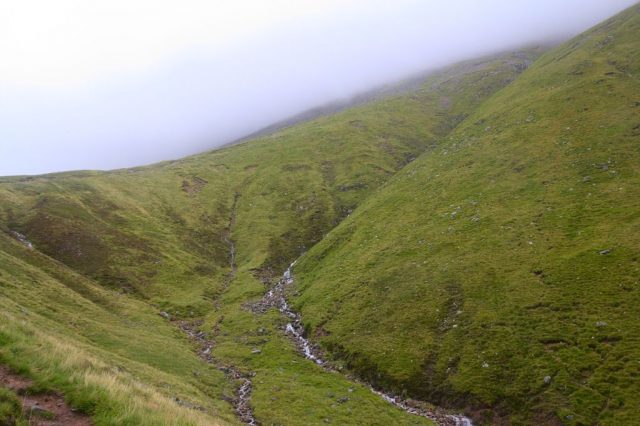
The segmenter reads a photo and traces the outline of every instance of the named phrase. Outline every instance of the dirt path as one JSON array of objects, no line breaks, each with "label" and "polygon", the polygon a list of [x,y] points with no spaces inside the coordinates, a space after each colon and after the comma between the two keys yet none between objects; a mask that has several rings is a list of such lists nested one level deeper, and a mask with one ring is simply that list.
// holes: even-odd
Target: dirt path
[{"label": "dirt path", "polygon": [[31,380],[10,371],[7,367],[0,365],[0,386],[10,389],[17,394],[22,405],[24,416],[32,426],[89,426],[93,424],[90,417],[76,411],[67,404],[62,394],[56,393],[47,393],[32,395],[28,395],[26,390],[34,384]]},{"label": "dirt path", "polygon": [[[272,308],[276,308],[289,320],[284,331],[291,336],[300,353],[306,358],[321,366],[328,371],[336,371],[324,360],[321,350],[306,338],[301,315],[290,308],[286,300],[286,289],[293,284],[292,269],[296,262],[294,262],[284,273],[282,277],[263,297],[260,301],[250,306],[250,309],[257,313],[263,313]],[[440,409],[431,410],[422,407],[419,401],[406,400],[388,393],[375,389],[369,384],[350,376],[350,379],[367,387],[373,392],[389,403],[409,413],[427,418],[442,426],[473,426],[471,420],[461,415],[451,415]]]}]

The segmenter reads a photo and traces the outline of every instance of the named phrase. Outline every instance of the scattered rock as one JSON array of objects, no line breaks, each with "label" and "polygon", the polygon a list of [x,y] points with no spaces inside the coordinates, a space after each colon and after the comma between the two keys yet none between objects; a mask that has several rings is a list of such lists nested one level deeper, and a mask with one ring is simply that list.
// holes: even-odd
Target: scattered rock
[{"label": "scattered rock", "polygon": [[[242,423],[249,425],[258,425],[257,421],[254,417],[250,402],[252,387],[251,377],[253,377],[254,373],[245,373],[241,371],[233,366],[223,364],[212,356],[212,349],[215,343],[206,332],[203,332],[198,328],[202,326],[202,321],[178,321],[178,327],[187,334],[187,336],[195,342],[199,348],[198,353],[203,360],[208,363],[214,365],[229,378],[235,381],[242,381],[242,383],[236,392],[236,396],[223,396],[223,399],[234,405],[235,411]],[[203,411],[204,408],[180,399],[176,398],[176,403],[186,406],[190,408]]]},{"label": "scattered rock", "polygon": [[250,352],[253,354],[260,354],[261,352],[261,350],[259,349],[254,349]]},{"label": "scattered rock", "polygon": [[550,384],[551,380],[552,380],[551,376],[545,376],[544,379],[544,383],[546,384]]},{"label": "scattered rock", "polygon": [[583,178],[583,182],[587,182],[591,181],[591,176],[584,176]]},{"label": "scattered rock", "polygon": [[162,311],[158,314],[162,317],[168,320],[171,320],[171,317],[167,312],[163,311]]},{"label": "scattered rock", "polygon": [[608,324],[607,322],[603,321],[597,321],[595,325],[600,328],[602,327],[606,327]]},{"label": "scattered rock", "polygon": [[490,365],[486,362],[485,361],[482,365],[483,368],[488,368],[489,366]]},{"label": "scattered rock", "polygon": [[346,396],[344,397],[339,398],[338,397],[337,402],[342,404],[343,403],[349,402],[350,398]]},{"label": "scattered rock", "polygon": [[55,414],[41,407],[36,403],[36,404],[32,405],[29,410],[30,414],[31,415],[46,419],[51,419],[55,418]]},{"label": "scattered rock", "polygon": [[610,249],[606,249],[599,251],[600,256],[601,255],[605,255],[610,254],[612,250]]},{"label": "scattered rock", "polygon": [[32,243],[26,238],[26,236],[16,231],[12,231],[13,236],[21,243],[26,247],[31,250],[34,248]]},{"label": "scattered rock", "polygon": [[204,407],[197,405],[185,400],[183,400],[177,397],[173,397],[174,401],[179,405],[183,407],[200,411],[207,411]]}]

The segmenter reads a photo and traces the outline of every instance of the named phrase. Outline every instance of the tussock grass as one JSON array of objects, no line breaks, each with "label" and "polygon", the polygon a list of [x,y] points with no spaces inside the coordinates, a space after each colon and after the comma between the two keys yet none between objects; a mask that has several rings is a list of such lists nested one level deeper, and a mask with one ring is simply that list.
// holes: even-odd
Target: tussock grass
[{"label": "tussock grass", "polygon": [[[136,378],[130,373],[104,361],[76,342],[57,336],[34,327],[31,323],[2,312],[0,316],[0,335],[4,341],[9,341],[13,343],[12,353],[0,352],[3,361],[15,369],[36,378],[36,386],[34,391],[51,390],[55,388],[64,389],[72,406],[93,415],[96,424],[143,424],[147,425],[170,424],[199,425],[226,424],[223,420],[212,418],[211,415],[179,406],[172,398]],[[164,380],[172,380],[168,377],[159,377]]]}]

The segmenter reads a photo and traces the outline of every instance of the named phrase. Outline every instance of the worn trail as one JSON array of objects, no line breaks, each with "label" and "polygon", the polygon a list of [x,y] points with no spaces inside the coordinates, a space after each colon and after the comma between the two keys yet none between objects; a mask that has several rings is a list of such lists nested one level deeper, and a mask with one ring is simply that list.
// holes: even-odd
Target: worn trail
[{"label": "worn trail", "polygon": [[57,425],[80,426],[89,426],[93,424],[92,420],[88,415],[78,412],[66,402],[64,396],[59,393],[48,392],[42,393],[36,393],[28,392],[29,388],[33,386],[33,382],[29,379],[13,372],[3,365],[0,365],[0,387],[4,387],[10,389],[18,395],[22,406],[23,414],[30,426],[53,426]]}]

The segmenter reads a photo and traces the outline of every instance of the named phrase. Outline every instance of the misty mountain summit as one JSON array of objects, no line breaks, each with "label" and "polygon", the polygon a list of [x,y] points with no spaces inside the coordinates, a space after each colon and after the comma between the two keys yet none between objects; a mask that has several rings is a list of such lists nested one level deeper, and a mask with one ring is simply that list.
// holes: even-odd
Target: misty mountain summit
[{"label": "misty mountain summit", "polygon": [[202,153],[149,165],[105,171],[92,170],[0,177],[0,424],[15,425],[515,425],[640,425],[640,5],[636,4],[569,40],[507,46],[473,55],[413,74],[397,83],[374,84],[321,106],[247,126],[248,138],[229,131],[227,144]]}]

